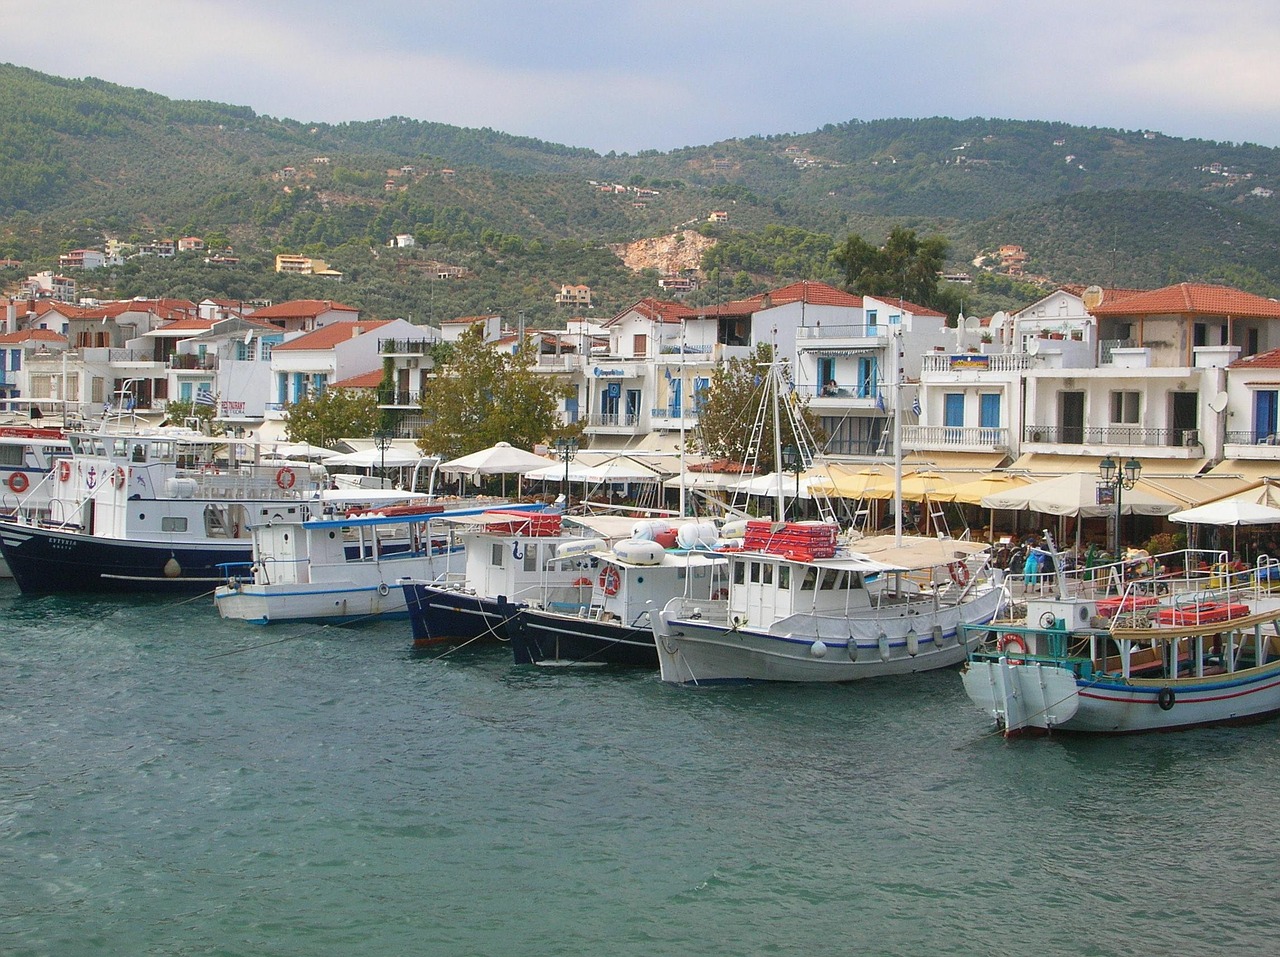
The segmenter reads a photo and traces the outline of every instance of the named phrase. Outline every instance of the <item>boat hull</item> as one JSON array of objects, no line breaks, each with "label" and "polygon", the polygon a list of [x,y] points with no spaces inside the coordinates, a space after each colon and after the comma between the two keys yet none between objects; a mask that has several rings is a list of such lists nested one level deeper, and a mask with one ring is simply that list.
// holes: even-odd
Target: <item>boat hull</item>
[{"label": "boat hull", "polygon": [[320,620],[332,623],[346,623],[373,617],[404,617],[408,615],[404,591],[399,585],[386,583],[366,584],[347,581],[283,586],[233,582],[217,588],[214,595],[215,604],[222,618],[241,620],[255,624],[266,624],[297,621]]},{"label": "boat hull", "polygon": [[658,668],[658,657],[652,630],[646,618],[638,627],[525,608],[512,619],[507,628],[515,664],[579,663],[584,664],[606,664],[633,667]]},{"label": "boat hull", "polygon": [[1280,661],[1227,674],[1198,678],[1115,680],[1096,676],[1088,680],[1076,678],[1069,670],[1050,664],[1027,661],[1020,665],[997,661],[970,661],[962,675],[968,695],[1009,734],[1027,730],[1097,733],[1125,733],[1173,730],[1257,720],[1280,712]]},{"label": "boat hull", "polygon": [[654,625],[657,651],[663,680],[679,684],[700,685],[710,683],[766,681],[840,683],[885,676],[901,675],[955,666],[966,659],[970,646],[958,636],[958,624],[988,622],[999,610],[1000,593],[994,589],[964,604],[939,610],[935,615],[877,620],[865,618],[843,622],[845,629],[843,638],[814,634],[768,633],[675,616],[665,608]]},{"label": "boat hull", "polygon": [[415,645],[457,641],[471,641],[489,639],[508,640],[508,621],[522,606],[508,601],[505,597],[488,598],[457,590],[406,580],[401,585]]},{"label": "boat hull", "polygon": [[252,556],[251,543],[206,543],[126,541],[0,521],[0,549],[20,590],[25,594],[110,593],[198,593],[212,590],[227,579],[220,566],[250,563]]}]

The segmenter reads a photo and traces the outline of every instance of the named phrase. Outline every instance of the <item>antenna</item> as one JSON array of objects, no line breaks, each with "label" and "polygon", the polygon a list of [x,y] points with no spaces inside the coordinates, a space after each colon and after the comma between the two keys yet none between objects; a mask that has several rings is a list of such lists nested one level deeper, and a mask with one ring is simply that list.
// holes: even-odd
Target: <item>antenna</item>
[{"label": "antenna", "polygon": [[1040,349],[1039,340],[1036,338],[1031,338],[1027,344],[1027,353],[1033,356],[1038,355]]},{"label": "antenna", "polygon": [[1226,392],[1220,391],[1207,401],[1208,407],[1215,413],[1220,413],[1225,410],[1228,403],[1229,397]]},{"label": "antenna", "polygon": [[1100,305],[1104,298],[1104,291],[1099,285],[1091,285],[1086,288],[1082,294],[1082,300],[1085,310],[1090,313]]}]

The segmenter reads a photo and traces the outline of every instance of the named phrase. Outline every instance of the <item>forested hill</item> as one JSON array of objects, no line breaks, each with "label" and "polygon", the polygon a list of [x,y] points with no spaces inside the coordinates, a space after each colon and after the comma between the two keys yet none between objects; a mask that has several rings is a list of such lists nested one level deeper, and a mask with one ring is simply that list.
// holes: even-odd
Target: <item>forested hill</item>
[{"label": "forested hill", "polygon": [[[605,244],[665,235],[691,225],[726,241],[700,296],[736,295],[799,278],[838,278],[827,253],[850,232],[879,243],[895,224],[947,236],[956,269],[1004,243],[1020,243],[1031,256],[1027,271],[1056,281],[1156,285],[1178,280],[1227,281],[1264,295],[1280,294],[1280,150],[1044,122],[942,118],[836,122],[810,133],[752,137],[669,151],[618,155],[400,117],[361,123],[323,124],[263,116],[244,106],[175,100],[93,79],[71,80],[0,64],[0,254],[36,265],[69,248],[176,234],[218,236],[261,267],[274,249],[324,254],[352,280],[343,296],[369,308],[421,313],[422,302],[375,251],[398,232],[419,238],[417,255],[460,264],[485,281],[444,292],[443,309],[528,310],[531,319],[550,318],[544,294],[547,282],[591,282],[603,308],[655,291],[654,276],[635,276],[599,252]],[[225,293],[229,278],[182,279],[182,292]],[[974,291],[978,298],[1025,295],[1005,283]],[[705,225],[712,209],[729,212],[727,224]],[[146,269],[136,282],[164,282]]]}]

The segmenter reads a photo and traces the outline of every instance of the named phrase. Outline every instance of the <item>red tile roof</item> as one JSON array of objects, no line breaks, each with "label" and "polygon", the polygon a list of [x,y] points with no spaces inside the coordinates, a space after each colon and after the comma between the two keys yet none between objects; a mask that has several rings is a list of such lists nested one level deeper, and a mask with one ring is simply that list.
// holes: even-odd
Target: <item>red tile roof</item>
[{"label": "red tile roof", "polygon": [[344,341],[365,334],[391,323],[395,320],[355,320],[334,322],[290,341],[274,347],[274,351],[289,350],[327,350]]},{"label": "red tile roof", "polygon": [[652,297],[644,297],[612,318],[601,324],[607,327],[618,322],[631,313],[637,313],[641,316],[655,322],[670,323],[678,323],[683,319],[696,317],[699,313],[679,303],[660,300]]},{"label": "red tile roof", "polygon": [[1280,318],[1280,302],[1224,286],[1183,282],[1179,284],[1126,297],[1114,302],[1105,301],[1093,310],[1093,315],[1101,317],[1116,317],[1154,315],[1196,315],[1262,318]]},{"label": "red tile roof", "polygon": [[253,316],[259,319],[314,318],[330,311],[343,311],[358,314],[357,308],[328,300],[295,300],[254,310]]},{"label": "red tile roof", "polygon": [[382,384],[383,374],[381,369],[377,369],[353,376],[330,384],[329,388],[356,389],[372,389],[377,388]]},{"label": "red tile roof", "polygon": [[1266,352],[1240,358],[1229,364],[1228,368],[1235,369],[1268,368],[1280,368],[1280,348]]},{"label": "red tile roof", "polygon": [[495,317],[491,316],[470,316],[442,320],[440,324],[471,324],[487,320]]},{"label": "red tile roof", "polygon": [[44,329],[28,329],[12,333],[0,334],[0,344],[14,345],[32,341],[67,343],[67,338],[52,330]]}]

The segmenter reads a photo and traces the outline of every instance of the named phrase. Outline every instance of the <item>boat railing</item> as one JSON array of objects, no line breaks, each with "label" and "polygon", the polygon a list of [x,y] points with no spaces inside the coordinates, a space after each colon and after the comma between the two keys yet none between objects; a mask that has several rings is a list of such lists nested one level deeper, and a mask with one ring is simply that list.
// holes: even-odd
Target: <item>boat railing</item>
[{"label": "boat railing", "polygon": [[[715,620],[729,620],[728,601],[723,599],[701,599],[682,597],[673,598],[666,608],[673,610],[676,618],[697,620],[703,618]],[[745,615],[742,621],[734,624],[745,623]]]}]

